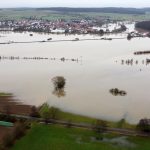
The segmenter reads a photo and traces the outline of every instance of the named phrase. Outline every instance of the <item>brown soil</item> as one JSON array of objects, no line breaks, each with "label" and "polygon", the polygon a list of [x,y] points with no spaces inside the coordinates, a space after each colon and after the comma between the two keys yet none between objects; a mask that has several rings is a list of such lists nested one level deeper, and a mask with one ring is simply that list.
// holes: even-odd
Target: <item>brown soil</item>
[{"label": "brown soil", "polygon": [[[0,96],[0,113],[11,114],[25,115],[29,115],[31,112],[31,110],[32,106],[23,104],[17,100],[12,96]],[[0,144],[2,143],[4,136],[10,133],[11,131],[12,133],[13,127],[8,127],[0,126]]]},{"label": "brown soil", "polygon": [[13,114],[25,115],[29,115],[31,112],[31,107],[33,106],[23,104],[20,102],[16,100],[15,100],[13,96],[0,96],[0,113]]},{"label": "brown soil", "polygon": [[6,127],[0,126],[0,143],[1,143],[5,135],[11,132],[13,129],[12,127]]}]

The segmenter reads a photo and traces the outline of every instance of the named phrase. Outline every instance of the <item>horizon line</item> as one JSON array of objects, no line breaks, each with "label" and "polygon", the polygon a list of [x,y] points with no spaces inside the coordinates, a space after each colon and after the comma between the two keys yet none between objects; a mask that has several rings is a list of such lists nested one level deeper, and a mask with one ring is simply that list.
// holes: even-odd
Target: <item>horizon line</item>
[{"label": "horizon line", "polygon": [[31,8],[29,9],[34,8],[32,9],[39,8],[84,8],[82,9],[87,8],[128,8],[141,9],[150,8],[150,6],[148,7],[130,7],[116,6],[111,6],[113,7],[109,6],[97,7],[82,7],[84,6],[80,7],[76,7],[62,6],[48,6],[50,7],[43,6],[39,7],[35,6],[29,7],[31,6],[18,6],[14,7],[0,7],[0,9],[8,9],[21,8]]}]

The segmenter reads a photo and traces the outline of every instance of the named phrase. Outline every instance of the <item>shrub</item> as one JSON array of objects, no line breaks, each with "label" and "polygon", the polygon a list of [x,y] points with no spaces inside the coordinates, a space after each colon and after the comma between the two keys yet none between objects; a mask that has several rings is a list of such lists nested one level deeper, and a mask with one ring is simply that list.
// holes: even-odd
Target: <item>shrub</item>
[{"label": "shrub", "polygon": [[94,128],[93,128],[96,133],[102,133],[106,131],[107,129],[107,122],[102,120],[96,120],[96,122],[94,126]]},{"label": "shrub", "polygon": [[50,109],[50,115],[52,119],[58,119],[59,118],[59,114],[60,110],[58,108],[52,107]]},{"label": "shrub", "polygon": [[150,119],[141,119],[138,124],[137,127],[137,129],[141,131],[150,133]]},{"label": "shrub", "polygon": [[34,106],[32,106],[30,116],[33,117],[38,117],[36,118],[40,117],[40,115],[37,108]]}]

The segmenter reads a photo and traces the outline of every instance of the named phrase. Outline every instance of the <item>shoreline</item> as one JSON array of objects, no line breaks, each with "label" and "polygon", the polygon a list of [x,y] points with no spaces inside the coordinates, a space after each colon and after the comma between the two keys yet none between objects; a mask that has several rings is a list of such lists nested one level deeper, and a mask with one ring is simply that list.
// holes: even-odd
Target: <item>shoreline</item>
[{"label": "shoreline", "polygon": [[[98,120],[103,121],[107,123],[109,127],[114,127],[112,128],[120,127],[124,129],[135,129],[136,125],[135,124],[131,124],[127,122],[126,121],[126,120],[122,118],[121,120],[117,121],[110,121],[103,119],[85,116],[84,115],[76,114],[68,112],[63,111],[60,109],[56,107],[50,106],[51,107],[58,110],[57,119],[64,121],[68,121],[69,120],[74,123],[85,123],[92,124]],[[7,93],[4,94],[0,93],[0,114],[16,115],[20,116],[23,115],[31,117],[32,110],[33,109],[31,108],[36,106],[27,105],[20,103],[14,99],[14,98],[13,94]],[[36,108],[38,109],[43,106],[40,106]],[[8,94],[10,95],[7,95]]]}]

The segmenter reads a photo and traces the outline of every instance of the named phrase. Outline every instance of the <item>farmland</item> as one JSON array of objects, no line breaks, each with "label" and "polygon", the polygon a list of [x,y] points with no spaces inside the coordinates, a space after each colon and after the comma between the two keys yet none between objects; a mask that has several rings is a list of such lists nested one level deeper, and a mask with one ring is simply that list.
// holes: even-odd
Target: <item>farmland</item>
[{"label": "farmland", "polygon": [[1,9],[0,12],[0,20],[4,19],[8,19],[20,20],[26,18],[35,17],[35,15],[37,19],[55,20],[62,19],[68,20],[75,19],[82,19],[91,18],[89,19],[98,18],[108,18],[114,20],[125,20],[136,21],[149,20],[150,18],[149,11],[143,14],[137,13],[138,14],[134,13],[129,14],[125,13],[120,13],[108,11],[104,13],[105,12],[90,12],[86,11],[78,12],[70,12],[62,11],[64,12],[54,10],[56,11],[49,9],[44,9],[26,8],[19,8],[17,9]]},{"label": "farmland", "polygon": [[65,149],[72,150],[95,150],[99,149],[108,150],[142,150],[148,150],[150,146],[149,139],[147,138],[127,137],[120,136],[116,134],[98,134],[92,131],[86,130],[85,129],[67,128],[55,125],[47,125],[34,124],[31,129],[31,130],[28,131],[27,135],[17,142],[11,150],[39,150],[43,149],[48,150],[67,150]]}]

